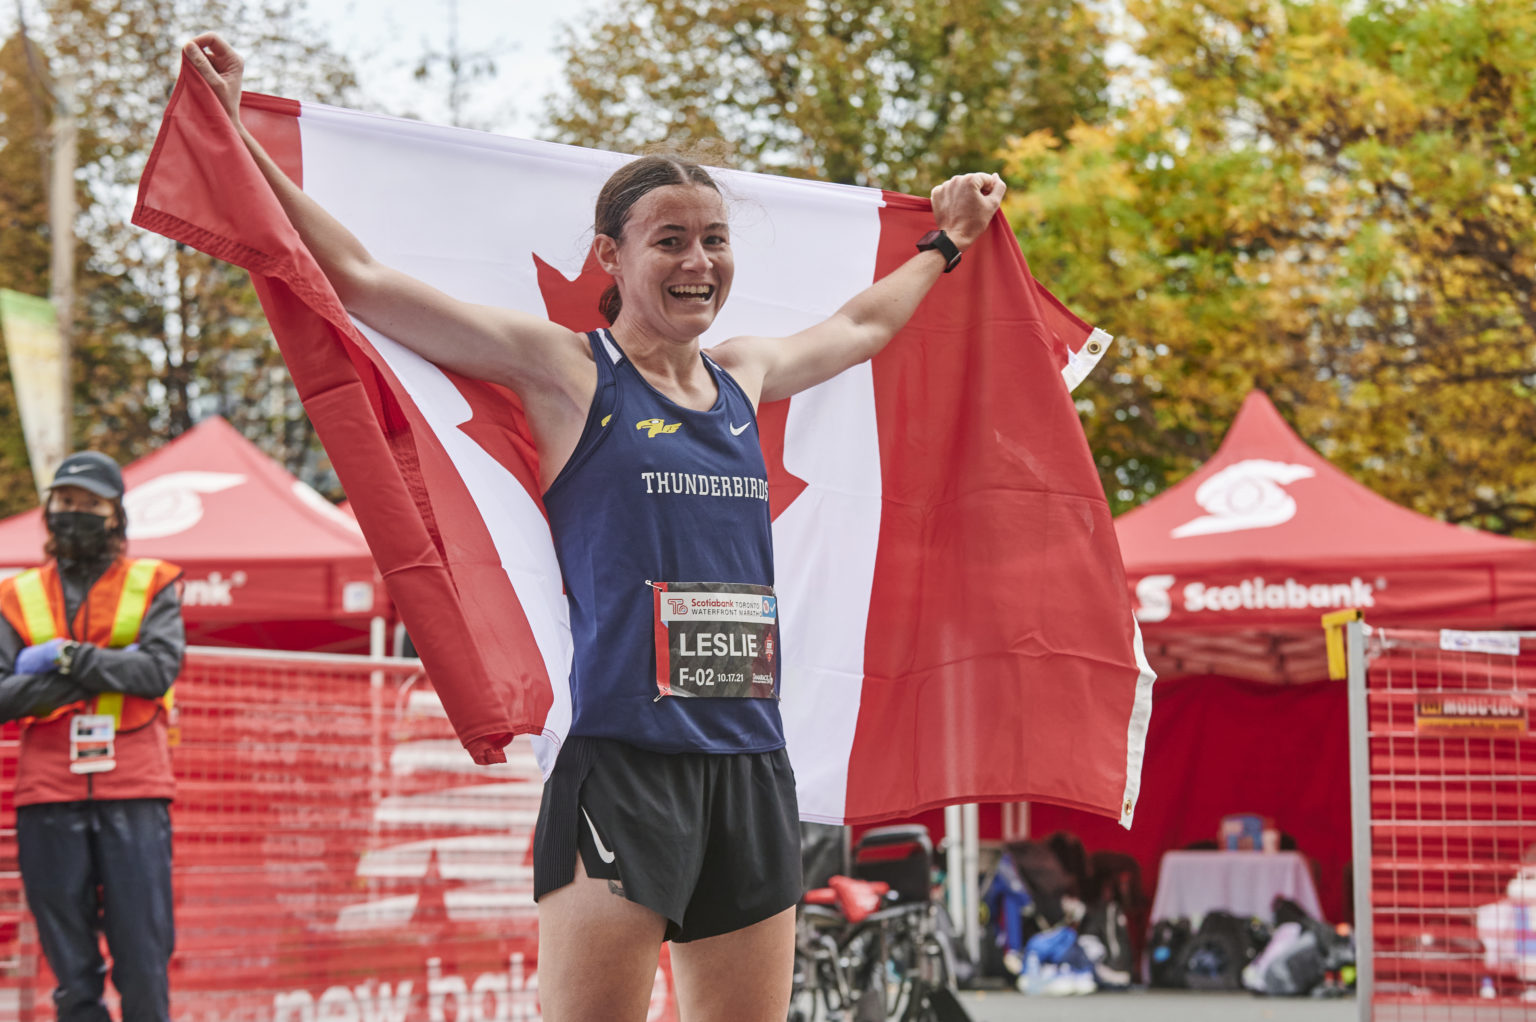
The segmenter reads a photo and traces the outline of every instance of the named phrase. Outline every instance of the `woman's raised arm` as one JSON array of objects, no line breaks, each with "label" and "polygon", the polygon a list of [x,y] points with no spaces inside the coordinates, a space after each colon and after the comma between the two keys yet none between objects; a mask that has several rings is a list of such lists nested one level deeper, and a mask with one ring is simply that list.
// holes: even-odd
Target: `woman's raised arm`
[{"label": "woman's raised arm", "polygon": [[[779,400],[818,384],[877,354],[908,321],[951,262],[940,247],[917,253],[904,264],[854,296],[829,318],[787,338],[737,337],[719,345],[710,352],[757,401]],[[1006,187],[997,175],[974,173],[956,176],[933,189],[931,195],[936,225],[962,254],[984,232],[1001,203]]]},{"label": "woman's raised arm", "polygon": [[584,338],[568,329],[524,312],[462,302],[423,282],[378,262],[349,230],[289,178],[241,122],[239,108],[244,62],[218,34],[204,33],[185,45],[183,52],[215,92],[292,223],[349,312],[377,330],[447,369],[510,386],[523,399],[536,419],[547,418],[540,410],[569,409],[583,417],[595,387],[595,372]]}]

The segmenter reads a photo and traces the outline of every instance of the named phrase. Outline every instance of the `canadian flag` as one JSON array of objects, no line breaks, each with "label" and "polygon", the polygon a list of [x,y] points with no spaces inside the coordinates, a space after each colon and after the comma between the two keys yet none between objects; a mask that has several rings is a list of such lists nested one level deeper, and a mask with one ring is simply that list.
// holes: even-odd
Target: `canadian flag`
[{"label": "canadian flag", "polygon": [[[872,821],[958,801],[1042,799],[1132,820],[1153,681],[1141,655],[1114,529],[1069,393],[1108,343],[1033,280],[1001,215],[883,354],[814,389],[759,410],[759,429],[769,470],[782,641],[782,710],[804,818],[830,822]],[[478,762],[497,762],[513,733],[532,733],[547,771],[568,728],[571,644],[561,580],[540,498],[536,457],[517,399],[506,389],[446,372],[347,316],[206,85],[184,66],[140,187],[134,222],[250,270],[292,375],[459,737]],[[595,302],[608,281],[588,258],[594,200],[603,181],[626,157],[247,94],[243,119],[286,170],[384,261],[467,301],[526,309],[580,331],[603,325]],[[731,299],[703,343],[742,334],[784,335],[819,320],[908,257],[933,218],[927,201],[876,190],[722,171],[737,268]]]}]

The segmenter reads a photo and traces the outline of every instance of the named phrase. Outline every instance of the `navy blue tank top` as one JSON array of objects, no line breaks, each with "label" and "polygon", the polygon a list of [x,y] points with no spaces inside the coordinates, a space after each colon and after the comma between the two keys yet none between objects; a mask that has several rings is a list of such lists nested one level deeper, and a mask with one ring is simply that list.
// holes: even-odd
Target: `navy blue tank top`
[{"label": "navy blue tank top", "polygon": [[678,405],[648,384],[605,330],[588,334],[597,365],[598,385],[584,431],[571,458],[543,496],[568,599],[573,642],[571,735],[612,738],[658,752],[764,752],[784,746],[783,727],[776,698],[658,698],[654,661],[653,593],[647,581],[773,584],[774,576],[766,470],[751,402],[730,375],[706,356],[701,356],[719,391],[714,407],[700,412]]}]

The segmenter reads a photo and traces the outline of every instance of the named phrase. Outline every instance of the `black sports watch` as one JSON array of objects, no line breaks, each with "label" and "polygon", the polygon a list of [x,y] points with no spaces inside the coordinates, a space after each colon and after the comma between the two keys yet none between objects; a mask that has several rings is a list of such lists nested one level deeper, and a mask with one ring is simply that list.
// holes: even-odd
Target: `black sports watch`
[{"label": "black sports watch", "polygon": [[69,676],[80,645],[78,641],[66,641],[60,645],[57,655],[55,667],[59,674]]},{"label": "black sports watch", "polygon": [[920,251],[936,250],[946,258],[947,262],[944,272],[948,273],[958,265],[961,259],[961,253],[956,245],[943,230],[932,230],[923,235],[916,243],[916,248]]}]

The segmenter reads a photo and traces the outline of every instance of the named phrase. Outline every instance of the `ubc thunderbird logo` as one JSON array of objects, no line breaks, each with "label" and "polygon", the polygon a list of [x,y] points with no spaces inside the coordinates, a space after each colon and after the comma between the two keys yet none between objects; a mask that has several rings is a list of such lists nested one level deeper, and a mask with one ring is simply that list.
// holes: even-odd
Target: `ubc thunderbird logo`
[{"label": "ubc thunderbird logo", "polygon": [[1234,464],[1214,474],[1196,489],[1195,499],[1208,513],[1176,527],[1171,533],[1172,538],[1273,527],[1291,519],[1298,509],[1295,499],[1281,487],[1300,479],[1312,477],[1315,473],[1311,467],[1261,459],[1249,459]]},{"label": "ubc thunderbird logo", "polygon": [[646,430],[648,438],[653,438],[660,434],[670,434],[675,433],[679,430],[681,423],[666,423],[664,419],[658,418],[649,418],[637,422],[635,426],[636,430]]},{"label": "ubc thunderbird logo", "polygon": [[129,539],[151,539],[174,535],[190,529],[202,519],[204,510],[200,495],[218,492],[243,484],[247,478],[244,474],[203,471],[180,471],[159,476],[129,490],[124,497],[124,507],[128,521],[127,535]]}]

